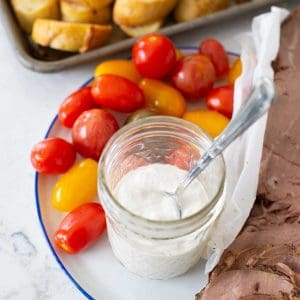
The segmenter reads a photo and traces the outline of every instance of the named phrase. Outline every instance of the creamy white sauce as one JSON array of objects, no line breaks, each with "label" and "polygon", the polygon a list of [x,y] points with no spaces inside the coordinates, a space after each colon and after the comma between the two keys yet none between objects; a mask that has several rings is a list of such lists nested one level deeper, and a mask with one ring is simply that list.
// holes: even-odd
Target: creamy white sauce
[{"label": "creamy white sauce", "polygon": [[[175,166],[166,164],[160,164],[156,163],[141,167],[127,173],[119,182],[114,191],[114,195],[121,205],[134,214],[150,220],[158,220],[165,221],[178,219],[178,214],[176,208],[172,199],[165,196],[165,192],[174,192],[176,188],[182,181],[188,172]],[[182,207],[182,217],[185,218],[194,214],[206,205],[209,201],[208,195],[200,181],[195,179],[188,187],[181,196],[179,200]]]},{"label": "creamy white sauce", "polygon": [[183,238],[165,242],[163,241],[146,239],[141,236],[137,236],[125,229],[123,229],[120,235],[120,229],[113,225],[112,225],[108,219],[107,226],[109,239],[114,254],[123,265],[130,271],[142,277],[153,279],[166,279],[178,276],[186,272],[198,262],[201,257],[205,243],[208,234],[207,230],[193,233],[187,238]]},{"label": "creamy white sauce", "polygon": [[[200,228],[189,234],[176,238],[163,240],[148,238],[147,236],[133,232],[125,224],[121,224],[108,218],[107,223],[108,233],[111,246],[115,255],[124,266],[129,270],[141,276],[154,279],[165,279],[180,275],[184,273],[198,262],[201,256],[209,230],[209,226],[204,229]],[[174,191],[177,186],[188,172],[171,165],[155,164],[146,166],[140,167],[135,170],[128,172],[119,182],[114,191],[114,195],[125,208],[135,214],[151,220],[169,220],[178,219],[177,212],[173,203],[164,197],[164,191]],[[192,215],[201,209],[209,200],[204,188],[199,180],[195,180],[188,188],[180,199],[183,210],[183,218]]]}]

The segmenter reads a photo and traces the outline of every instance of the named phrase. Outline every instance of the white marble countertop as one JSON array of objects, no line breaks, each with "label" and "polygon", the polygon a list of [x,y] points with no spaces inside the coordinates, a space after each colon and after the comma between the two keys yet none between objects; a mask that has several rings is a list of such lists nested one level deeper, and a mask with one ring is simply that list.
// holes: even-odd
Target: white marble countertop
[{"label": "white marble countertop", "polygon": [[[30,150],[33,144],[42,139],[61,101],[71,92],[80,86],[86,79],[90,78],[97,61],[58,73],[52,74],[39,74],[23,68],[17,60],[5,32],[4,24],[0,24],[0,87],[1,99],[0,110],[1,114],[0,121],[0,200],[0,299],[9,300],[20,299],[24,300],[47,299],[51,300],[68,299],[84,299],[84,297],[69,280],[57,264],[50,251],[41,230],[37,217],[34,194],[34,171],[29,161]],[[199,28],[193,31],[172,37],[177,45],[198,45],[199,41],[207,37],[214,37],[220,39],[228,50],[235,51],[240,50],[234,35],[249,29],[253,14],[244,16],[206,28]],[[282,1],[285,7],[292,7],[298,1]]]}]

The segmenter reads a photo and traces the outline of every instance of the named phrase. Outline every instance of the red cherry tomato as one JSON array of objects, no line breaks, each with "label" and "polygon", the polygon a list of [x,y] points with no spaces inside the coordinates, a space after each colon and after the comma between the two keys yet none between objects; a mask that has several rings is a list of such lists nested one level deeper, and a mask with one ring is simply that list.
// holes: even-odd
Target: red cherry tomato
[{"label": "red cherry tomato", "polygon": [[66,172],[74,163],[76,158],[76,152],[74,146],[61,138],[48,138],[38,143],[32,148],[31,155],[31,161],[33,166],[39,173],[48,174],[58,174]]},{"label": "red cherry tomato", "polygon": [[172,76],[172,82],[188,99],[193,100],[199,99],[207,94],[208,91],[212,88],[216,78],[214,66],[208,57],[201,55],[187,55],[179,60],[175,69]]},{"label": "red cherry tomato", "polygon": [[97,77],[94,81],[92,88],[92,94],[96,103],[102,106],[116,111],[123,112],[132,112],[144,106],[145,100],[143,92],[136,84],[129,80],[125,78],[116,75],[106,74]]},{"label": "red cherry tomato", "polygon": [[78,207],[72,211],[63,219],[55,233],[54,236],[55,241],[58,247],[71,254],[75,254],[84,248],[89,244],[97,239],[104,231],[106,226],[105,217],[104,211],[100,204],[91,202],[90,203],[86,203]]},{"label": "red cherry tomato", "polygon": [[200,54],[208,56],[211,60],[215,68],[216,72],[216,74],[218,77],[226,75],[229,71],[229,60],[226,52],[224,48],[220,42],[216,40],[212,39],[207,39],[202,42],[199,47],[199,52]]},{"label": "red cherry tomato", "polygon": [[72,128],[73,125],[75,121],[79,116],[82,112],[93,108],[96,107],[91,92],[91,87],[85,87],[73,93],[64,100],[59,109],[58,116],[60,121],[65,127]]},{"label": "red cherry tomato", "polygon": [[118,124],[116,120],[112,114],[104,110],[100,109],[93,109],[84,112],[78,117],[73,126],[72,131],[73,145],[74,143],[75,148],[82,156],[98,160],[105,145],[110,138],[119,128]]},{"label": "red cherry tomato", "polygon": [[163,78],[169,74],[173,69],[176,63],[176,50],[171,40],[164,36],[157,34],[153,33],[145,36],[139,39],[135,44],[132,50],[132,57],[136,67],[140,74],[145,77],[153,79],[159,79]]},{"label": "red cherry tomato", "polygon": [[209,109],[217,111],[221,113],[229,118],[231,118],[233,110],[233,104],[234,90],[233,86],[229,85],[231,86],[224,86],[213,89],[208,93],[205,99],[207,105]]}]

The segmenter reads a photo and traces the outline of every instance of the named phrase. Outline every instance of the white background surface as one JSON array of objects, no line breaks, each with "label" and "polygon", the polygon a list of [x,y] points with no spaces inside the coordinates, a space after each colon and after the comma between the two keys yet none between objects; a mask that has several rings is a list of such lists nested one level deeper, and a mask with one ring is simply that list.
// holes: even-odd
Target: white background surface
[{"label": "white background surface", "polygon": [[[35,205],[34,190],[34,173],[29,160],[30,150],[33,144],[42,139],[61,101],[70,93],[76,89],[85,81],[92,76],[94,68],[98,61],[54,74],[39,74],[23,68],[16,59],[12,48],[6,35],[4,26],[0,23],[0,152],[0,299],[24,299],[28,300],[43,299],[70,299],[75,300],[84,298],[60,269],[47,246],[38,222]],[[198,45],[199,41],[207,37],[214,37],[220,39],[229,51],[238,51],[239,47],[234,38],[235,35],[243,31],[249,30],[252,15],[238,17],[233,20],[212,26],[208,28],[199,28],[191,32],[172,37],[177,45]],[[300,1],[282,1],[286,8]]]}]

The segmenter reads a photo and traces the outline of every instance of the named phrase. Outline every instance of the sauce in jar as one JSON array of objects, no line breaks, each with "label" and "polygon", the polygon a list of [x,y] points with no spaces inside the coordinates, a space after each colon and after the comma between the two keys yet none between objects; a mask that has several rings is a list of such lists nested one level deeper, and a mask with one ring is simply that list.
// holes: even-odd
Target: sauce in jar
[{"label": "sauce in jar", "polygon": [[[112,250],[119,261],[129,270],[141,276],[154,279],[164,279],[180,275],[184,273],[198,262],[203,253],[210,230],[221,211],[224,203],[223,193],[225,182],[225,167],[222,155],[215,159],[190,185],[179,199],[183,209],[182,219],[179,219],[175,205],[164,196],[164,192],[172,192],[200,157],[200,153],[204,153],[210,146],[212,141],[203,130],[185,120],[169,117],[156,116],[143,119],[125,126],[114,135],[105,148],[99,162],[98,175],[98,184],[99,198],[106,213],[108,234]],[[178,149],[184,149],[184,155]],[[184,157],[184,163],[179,159]]]}]

